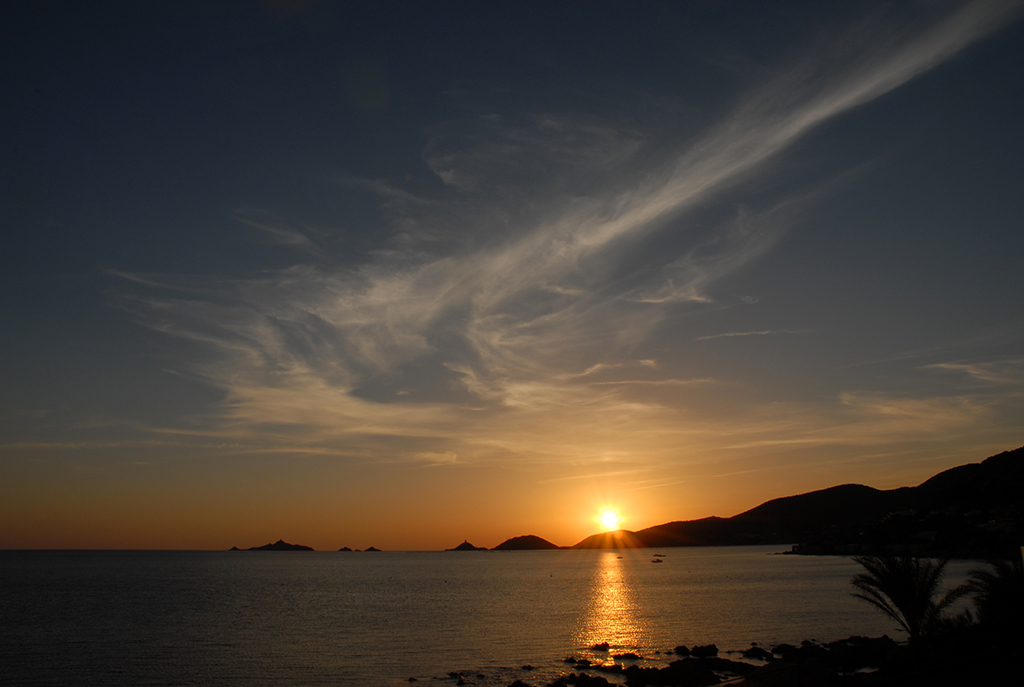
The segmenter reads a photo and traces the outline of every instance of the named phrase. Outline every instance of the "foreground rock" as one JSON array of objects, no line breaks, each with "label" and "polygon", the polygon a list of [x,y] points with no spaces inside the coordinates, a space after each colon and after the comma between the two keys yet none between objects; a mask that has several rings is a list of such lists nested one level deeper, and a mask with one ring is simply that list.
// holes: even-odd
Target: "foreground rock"
[{"label": "foreground rock", "polygon": [[[854,636],[825,644],[805,640],[798,646],[783,643],[770,651],[749,649],[743,653],[757,664],[714,656],[690,657],[659,665],[628,665],[593,662],[586,658],[568,657],[561,661],[573,666],[573,671],[546,682],[530,681],[527,675],[503,685],[507,687],[702,687],[726,683],[735,687],[949,687],[998,686],[1018,684],[1024,660],[1024,650],[1017,637],[994,637],[975,625],[956,629],[931,637],[920,645],[898,644],[887,636],[873,638]],[[602,643],[588,647],[590,651],[606,652],[608,645]],[[709,653],[708,646],[695,648],[700,653]],[[664,653],[679,655],[680,647]]]},{"label": "foreground rock", "polygon": [[758,667],[748,663],[732,661],[723,658],[706,657],[704,658],[688,658],[674,661],[664,668],[643,667],[632,665],[623,670],[626,680],[625,684],[629,687],[642,687],[646,685],[671,685],[683,687],[696,687],[717,684],[722,681],[722,676],[729,678],[748,676],[756,672]]}]

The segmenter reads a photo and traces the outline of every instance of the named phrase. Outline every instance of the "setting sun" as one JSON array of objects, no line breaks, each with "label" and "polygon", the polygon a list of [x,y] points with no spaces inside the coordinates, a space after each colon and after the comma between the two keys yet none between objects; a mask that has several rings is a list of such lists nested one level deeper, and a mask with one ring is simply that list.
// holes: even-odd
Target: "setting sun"
[{"label": "setting sun", "polygon": [[607,530],[614,530],[618,528],[620,521],[620,517],[616,512],[609,510],[605,510],[597,518],[599,523]]}]

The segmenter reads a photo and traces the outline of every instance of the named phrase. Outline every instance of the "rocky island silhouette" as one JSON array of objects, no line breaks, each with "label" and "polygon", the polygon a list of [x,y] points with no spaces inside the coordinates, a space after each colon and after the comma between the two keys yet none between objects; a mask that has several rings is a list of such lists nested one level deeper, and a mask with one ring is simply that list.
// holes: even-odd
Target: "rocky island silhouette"
[{"label": "rocky island silhouette", "polygon": [[492,549],[498,551],[533,550],[551,550],[564,548],[533,534],[514,537],[506,540]]},{"label": "rocky island silhouette", "polygon": [[[315,551],[312,547],[296,544],[290,544],[280,539],[276,542],[267,544],[262,546],[252,547],[244,550],[248,551]],[[233,547],[229,550],[236,551],[243,550],[237,547]]]},{"label": "rocky island silhouette", "polygon": [[469,540],[464,540],[464,542],[453,548],[444,550],[447,552],[454,551],[486,551],[489,550],[485,547],[477,547],[467,541]]},{"label": "rocky island silhouette", "polygon": [[489,551],[540,550],[548,550],[565,548],[554,544],[536,535],[523,535],[513,537],[490,549],[475,546],[467,541],[453,548],[444,551]]}]

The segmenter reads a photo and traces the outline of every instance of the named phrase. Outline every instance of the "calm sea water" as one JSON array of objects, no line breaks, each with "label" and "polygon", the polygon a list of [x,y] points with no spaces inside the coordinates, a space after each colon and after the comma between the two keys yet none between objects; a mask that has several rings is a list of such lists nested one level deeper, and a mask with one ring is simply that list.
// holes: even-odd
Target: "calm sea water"
[{"label": "calm sea water", "polygon": [[[656,663],[672,658],[664,653],[677,645],[716,643],[723,651],[809,639],[828,641],[856,634],[902,636],[882,615],[850,596],[849,578],[860,568],[848,558],[772,555],[779,547],[730,547],[611,552],[579,551],[420,553],[144,552],[0,552],[0,685],[395,685],[464,671],[475,685],[506,685],[517,677],[536,684],[553,678],[567,667],[560,660],[569,655],[599,657],[587,647],[608,641],[613,652],[633,651]],[[955,561],[948,570],[949,583],[958,582],[975,563]],[[654,552],[666,554],[662,564],[652,564]]]}]

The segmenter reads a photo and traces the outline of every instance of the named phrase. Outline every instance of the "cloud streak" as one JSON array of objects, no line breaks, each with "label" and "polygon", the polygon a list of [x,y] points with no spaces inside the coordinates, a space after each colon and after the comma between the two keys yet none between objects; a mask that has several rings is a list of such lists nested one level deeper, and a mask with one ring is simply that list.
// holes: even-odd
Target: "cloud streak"
[{"label": "cloud streak", "polygon": [[1024,358],[1010,358],[993,361],[979,361],[971,362],[963,361],[939,363],[923,366],[922,369],[964,375],[980,383],[1003,386],[1008,385],[1018,386],[1024,384]]},{"label": "cloud streak", "polygon": [[699,337],[696,339],[700,341],[724,338],[758,336],[767,336],[779,334],[805,334],[810,332],[810,330],[761,330],[757,331],[735,332],[730,332]]},{"label": "cloud streak", "polygon": [[274,243],[305,249],[313,254],[318,255],[321,251],[305,233],[297,229],[283,219],[265,211],[254,208],[238,208],[231,214],[233,218],[246,225],[263,232]]}]

